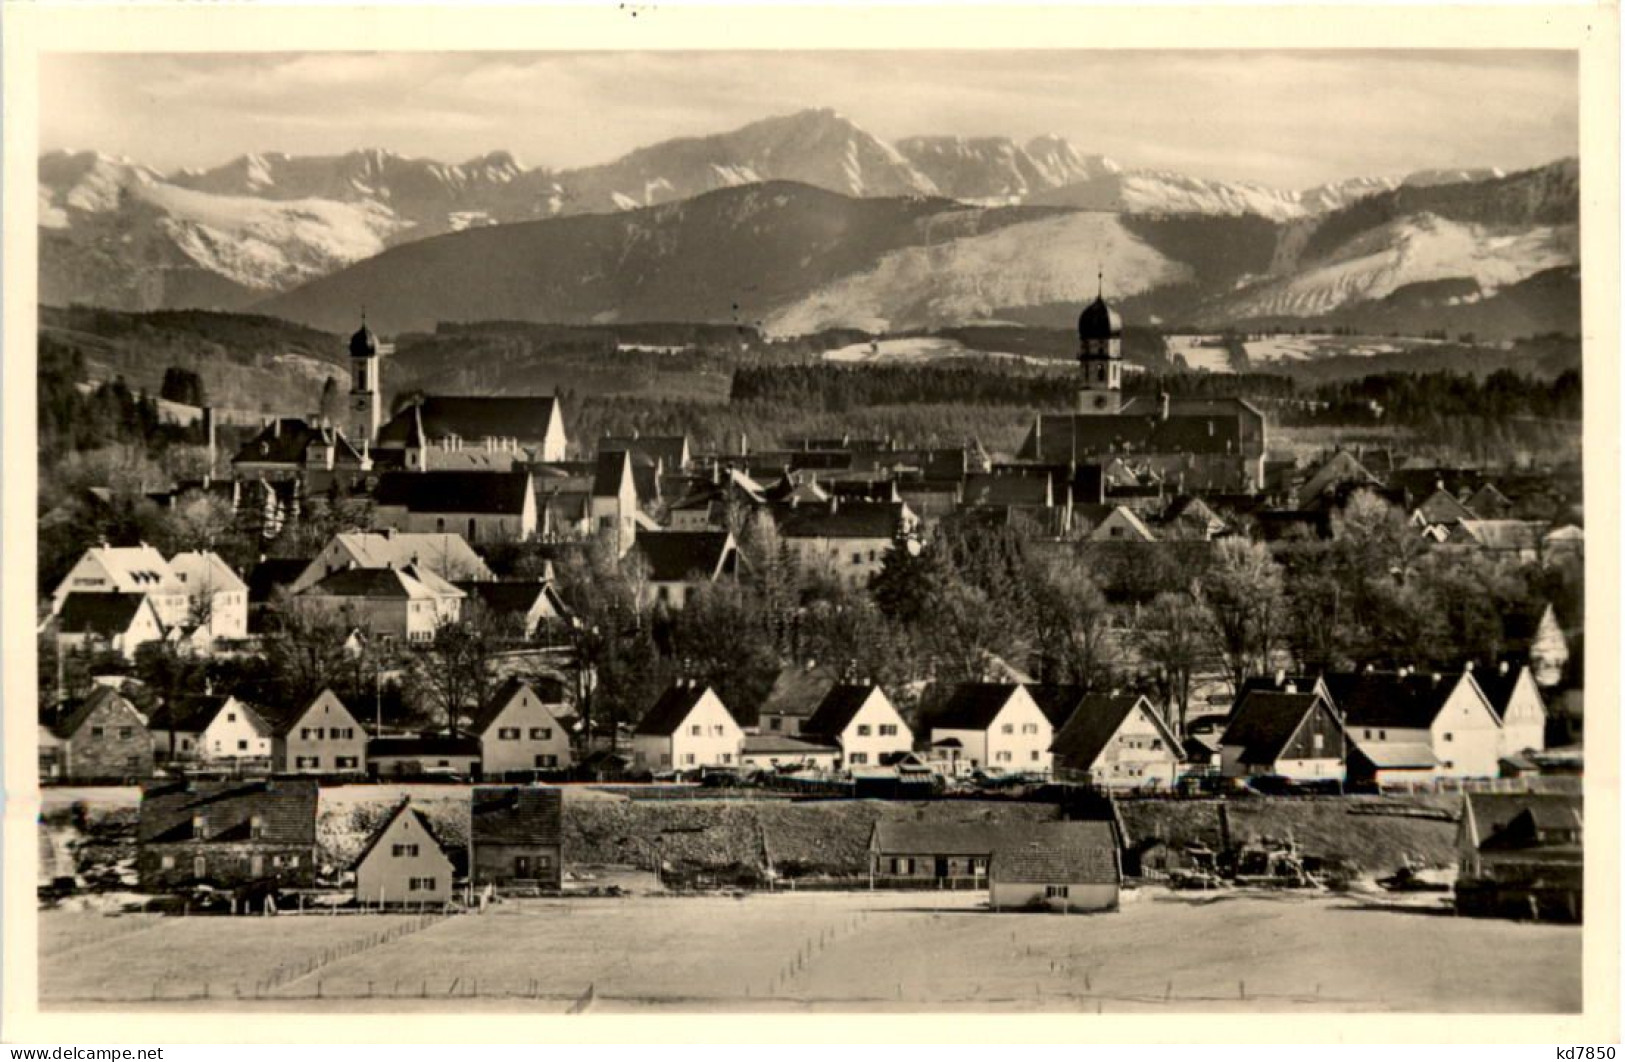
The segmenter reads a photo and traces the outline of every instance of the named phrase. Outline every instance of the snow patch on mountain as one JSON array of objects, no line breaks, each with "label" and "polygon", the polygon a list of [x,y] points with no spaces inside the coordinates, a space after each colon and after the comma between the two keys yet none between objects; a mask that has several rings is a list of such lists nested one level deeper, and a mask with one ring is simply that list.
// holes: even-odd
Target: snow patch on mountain
[{"label": "snow patch on mountain", "polygon": [[1114,216],[1100,214],[1069,214],[1011,225],[992,232],[889,252],[869,271],[842,278],[769,315],[763,327],[774,335],[804,334],[835,326],[882,331],[989,320],[1002,307],[1081,301],[1094,296],[1097,264],[1103,264],[1115,293],[1125,295],[1192,279],[1189,267],[1166,258],[1124,228]]},{"label": "snow patch on mountain", "polygon": [[1256,286],[1225,302],[1217,316],[1228,319],[1280,315],[1310,316],[1324,314],[1353,301],[1380,299],[1408,284],[1458,277],[1473,278],[1485,292],[1526,279],[1537,272],[1578,262],[1578,226],[1566,225],[1505,228],[1458,222],[1421,212],[1369,230],[1340,247],[1330,259],[1304,267],[1298,273]]},{"label": "snow patch on mountain", "polygon": [[156,182],[138,189],[140,200],[164,211],[159,226],[192,261],[237,283],[256,290],[274,291],[312,279],[381,252],[403,225],[385,206],[368,203],[349,204],[323,200],[272,201],[253,198],[211,195]]}]

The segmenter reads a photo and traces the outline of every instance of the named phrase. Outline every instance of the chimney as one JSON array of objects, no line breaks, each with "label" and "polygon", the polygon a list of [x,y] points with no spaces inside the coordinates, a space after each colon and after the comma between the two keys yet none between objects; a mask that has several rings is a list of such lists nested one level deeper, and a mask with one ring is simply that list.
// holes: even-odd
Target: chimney
[{"label": "chimney", "polygon": [[1274,684],[1279,688],[1286,686],[1286,673],[1284,669],[1277,669],[1274,676]]},{"label": "chimney", "polygon": [[1159,395],[1159,416],[1160,420],[1165,421],[1169,420],[1171,407],[1171,398],[1168,392],[1161,392]]},{"label": "chimney", "polygon": [[282,429],[282,418],[278,416],[273,419],[273,430],[275,438],[280,438]]},{"label": "chimney", "polygon": [[1499,668],[1499,672],[1503,677],[1509,673],[1509,662],[1504,660],[1500,662]]}]

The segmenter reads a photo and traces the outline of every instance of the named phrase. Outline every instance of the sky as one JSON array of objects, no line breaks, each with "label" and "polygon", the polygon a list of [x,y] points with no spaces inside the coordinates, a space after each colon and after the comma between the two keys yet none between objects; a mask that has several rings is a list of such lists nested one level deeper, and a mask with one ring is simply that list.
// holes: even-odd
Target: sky
[{"label": "sky", "polygon": [[1578,65],[1573,53],[1545,51],[1060,51],[361,53],[58,55],[41,57],[41,150],[101,150],[164,170],[217,165],[245,153],[334,154],[371,146],[455,163],[501,148],[525,165],[563,169],[603,162],[662,139],[722,132],[762,117],[830,106],[884,141],[920,134],[1027,137],[1062,134],[1085,153],[1109,155],[1123,165],[1299,189],[1351,176],[1401,175],[1418,169],[1490,166],[1516,170],[1578,153]]}]

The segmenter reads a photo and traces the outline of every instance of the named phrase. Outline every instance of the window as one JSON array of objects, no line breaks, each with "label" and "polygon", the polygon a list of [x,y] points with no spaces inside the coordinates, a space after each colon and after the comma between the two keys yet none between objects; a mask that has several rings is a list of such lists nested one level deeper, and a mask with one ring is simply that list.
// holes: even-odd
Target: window
[{"label": "window", "polygon": [[514,727],[504,727],[499,729],[498,736],[500,740],[518,740],[520,736],[520,728]]},{"label": "window", "polygon": [[552,736],[552,732],[551,728],[535,727],[530,728],[530,736],[531,740],[540,740],[544,741],[551,740]]},{"label": "window", "polygon": [[195,877],[203,878],[207,873],[207,861],[205,856],[199,855],[193,859],[193,873]]},{"label": "window", "polygon": [[425,877],[421,878],[408,878],[408,891],[434,891],[436,886],[436,879],[433,877]]},{"label": "window", "polygon": [[552,865],[552,856],[547,854],[536,855],[536,865],[542,869],[551,869]]},{"label": "window", "polygon": [[727,765],[732,764],[733,757],[731,753],[723,752],[720,758],[722,764]]},{"label": "window", "polygon": [[119,739],[127,740],[133,737],[133,727],[121,727],[119,730]]},{"label": "window", "polygon": [[703,726],[696,724],[690,727],[691,736],[701,736],[703,732]]},{"label": "window", "polygon": [[307,727],[300,729],[300,740],[310,740],[311,736],[311,729]]},{"label": "window", "polygon": [[1045,889],[1045,895],[1047,899],[1061,898],[1063,899],[1068,898],[1068,891],[1069,887],[1065,885],[1048,885]]},{"label": "window", "polygon": [[725,727],[720,724],[712,726],[712,732],[713,736],[725,736]]},{"label": "window", "polygon": [[228,712],[226,717],[228,722],[235,722],[237,717],[235,712]]},{"label": "window", "polygon": [[[1378,730],[1378,740],[1386,740],[1386,730]],[[1368,734],[1369,737],[1369,731]]]},{"label": "window", "polygon": [[1444,741],[1449,742],[1453,742],[1453,733],[1449,732],[1445,732],[1443,735]]},{"label": "window", "polygon": [[536,754],[534,761],[535,767],[541,769],[548,769],[557,767],[557,756],[553,754]]},{"label": "window", "polygon": [[1001,732],[1006,735],[1015,733],[1013,724],[1007,724],[1009,723],[1001,725]]},{"label": "window", "polygon": [[1315,733],[1313,736],[1313,747],[1316,752],[1320,752],[1324,750],[1325,740],[1323,734]]},{"label": "window", "polygon": [[857,726],[857,735],[861,737],[866,737],[871,735],[871,726],[866,724]]},{"label": "window", "polygon": [[683,758],[683,763],[686,765],[694,765],[696,761],[696,757],[694,753],[686,753]]},{"label": "window", "polygon": [[1038,727],[1036,723],[1027,723],[1022,725],[1022,733],[1029,735],[1038,733]]},{"label": "window", "polygon": [[892,872],[895,874],[913,874],[915,867],[915,860],[911,858],[892,858]]},{"label": "window", "polygon": [[771,717],[769,720],[769,729],[775,731],[781,730],[782,723],[782,719],[778,717]]},{"label": "window", "polygon": [[862,552],[854,551],[851,556],[852,565],[860,565],[863,561],[863,557]]},{"label": "window", "polygon": [[240,739],[237,743],[237,751],[247,751],[249,746],[247,739]]},{"label": "window", "polygon": [[660,764],[663,766],[669,766],[671,763],[671,755],[668,753],[662,753],[660,757]]},{"label": "window", "polygon": [[1035,749],[1030,751],[1030,759],[1035,762],[1040,760],[1040,751]]},{"label": "window", "polygon": [[880,724],[878,729],[880,736],[896,736],[898,732],[896,724]]},{"label": "window", "polygon": [[100,738],[104,736],[104,728],[99,726],[91,727],[91,737],[96,738]]},{"label": "window", "polygon": [[397,843],[392,846],[392,856],[397,858],[404,857],[416,857],[419,853],[419,846],[415,843]]},{"label": "window", "polygon": [[162,855],[160,868],[164,870],[169,870],[174,869],[176,862],[174,855]]},{"label": "window", "polygon": [[1009,751],[998,751],[995,756],[995,762],[1007,763],[1013,761],[1013,754]]},{"label": "window", "polygon": [[669,601],[670,597],[670,588],[663,585],[657,588],[657,598],[662,601]]},{"label": "window", "polygon": [[849,762],[854,765],[867,765],[867,753],[861,752],[854,752],[849,757]]},{"label": "window", "polygon": [[339,769],[355,769],[358,765],[358,757],[338,757],[335,762],[335,766]]}]

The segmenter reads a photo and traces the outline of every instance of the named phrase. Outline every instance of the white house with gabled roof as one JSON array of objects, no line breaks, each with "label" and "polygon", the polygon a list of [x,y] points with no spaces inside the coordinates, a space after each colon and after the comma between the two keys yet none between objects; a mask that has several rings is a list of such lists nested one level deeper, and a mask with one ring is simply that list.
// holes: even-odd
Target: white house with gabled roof
[{"label": "white house with gabled roof", "polygon": [[210,639],[239,640],[247,638],[248,612],[248,585],[213,551],[189,551],[178,553],[169,560],[170,567],[187,596],[189,620],[205,628]]},{"label": "white house with gabled roof", "polygon": [[95,547],[86,551],[55,589],[52,598],[52,613],[58,613],[69,593],[116,593],[144,595],[149,598],[161,623],[166,627],[184,624],[188,618],[189,602],[186,589],[159,551],[147,544],[134,547]]}]

